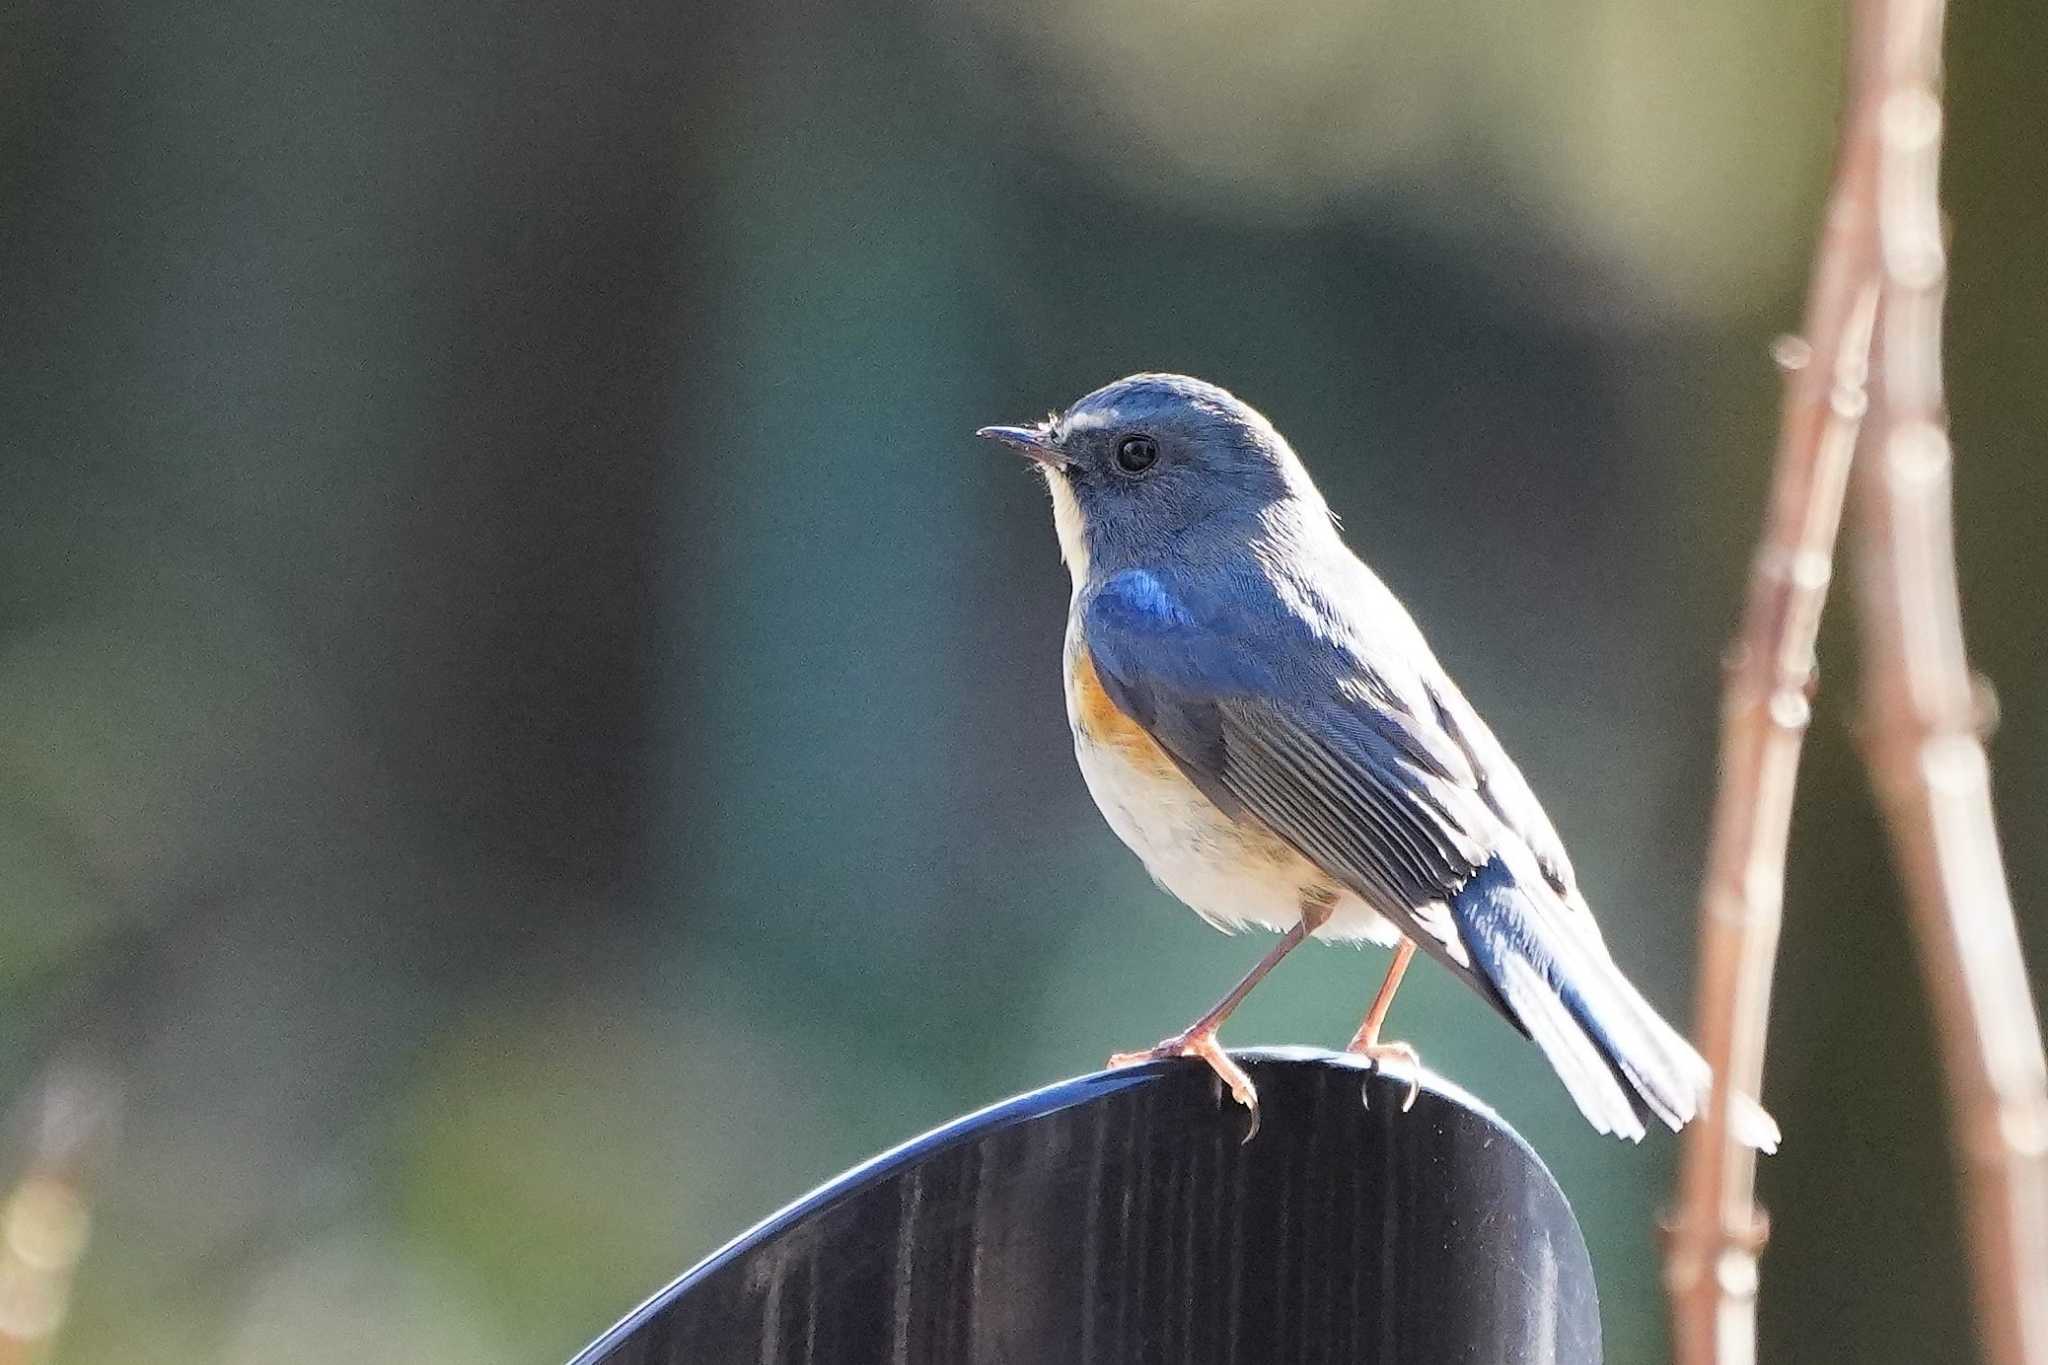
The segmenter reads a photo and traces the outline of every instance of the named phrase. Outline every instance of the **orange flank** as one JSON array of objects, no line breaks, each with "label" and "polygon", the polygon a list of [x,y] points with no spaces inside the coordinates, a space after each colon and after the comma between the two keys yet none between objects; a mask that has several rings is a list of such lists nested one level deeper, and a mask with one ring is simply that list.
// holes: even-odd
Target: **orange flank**
[{"label": "orange flank", "polygon": [[1076,721],[1083,734],[1097,745],[1113,746],[1134,766],[1151,774],[1178,773],[1171,760],[1144,729],[1116,706],[1103,687],[1088,651],[1084,647],[1077,649],[1072,678]]}]

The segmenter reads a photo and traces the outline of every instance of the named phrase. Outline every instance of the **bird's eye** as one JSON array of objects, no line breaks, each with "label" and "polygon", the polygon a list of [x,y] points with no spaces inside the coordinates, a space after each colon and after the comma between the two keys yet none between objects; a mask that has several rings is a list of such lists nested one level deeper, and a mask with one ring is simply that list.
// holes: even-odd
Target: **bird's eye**
[{"label": "bird's eye", "polygon": [[1127,474],[1141,474],[1150,468],[1157,460],[1159,453],[1156,441],[1149,436],[1140,434],[1125,438],[1117,448],[1116,461],[1119,468]]}]

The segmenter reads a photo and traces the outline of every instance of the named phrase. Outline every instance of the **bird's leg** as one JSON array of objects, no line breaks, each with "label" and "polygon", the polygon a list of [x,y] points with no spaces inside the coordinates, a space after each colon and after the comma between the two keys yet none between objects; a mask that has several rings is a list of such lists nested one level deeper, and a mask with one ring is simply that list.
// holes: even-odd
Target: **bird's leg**
[{"label": "bird's leg", "polygon": [[1305,922],[1294,925],[1225,996],[1181,1032],[1145,1050],[1112,1054],[1106,1065],[1111,1068],[1185,1056],[1201,1057],[1230,1088],[1235,1099],[1256,1114],[1257,1093],[1248,1076],[1228,1057],[1216,1040],[1217,1030],[1272,968],[1307,936]]},{"label": "bird's leg", "polygon": [[1256,1089],[1245,1071],[1226,1053],[1217,1040],[1217,1031],[1256,986],[1289,952],[1309,937],[1328,919],[1332,908],[1329,898],[1304,896],[1301,917],[1222,999],[1196,1019],[1188,1028],[1144,1051],[1113,1054],[1107,1061],[1108,1068],[1118,1068],[1145,1062],[1182,1057],[1197,1057],[1204,1060],[1230,1090],[1234,1098],[1251,1112],[1251,1124],[1244,1141],[1248,1141],[1258,1128],[1258,1102]]},{"label": "bird's leg", "polygon": [[1415,1048],[1404,1042],[1380,1042],[1379,1033],[1397,990],[1416,950],[1414,941],[1404,938],[1397,948],[1388,972],[1361,1025],[1347,1046],[1347,1051],[1368,1057],[1377,1065],[1390,1058],[1404,1060],[1412,1070],[1409,1088],[1402,1107],[1404,1112],[1412,1107],[1419,1092],[1419,1058]]}]

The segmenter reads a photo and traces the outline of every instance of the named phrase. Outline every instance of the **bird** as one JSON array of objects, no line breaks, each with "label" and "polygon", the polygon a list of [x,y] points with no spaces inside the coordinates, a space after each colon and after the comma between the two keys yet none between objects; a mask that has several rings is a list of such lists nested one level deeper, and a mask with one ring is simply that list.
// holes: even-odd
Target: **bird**
[{"label": "bird", "polygon": [[[1559,837],[1515,763],[1440,664],[1406,608],[1342,540],[1336,519],[1295,451],[1265,416],[1221,387],[1183,374],[1137,373],[1100,388],[1036,424],[982,427],[976,434],[1019,451],[1043,477],[1072,590],[1062,658],[1066,709],[1082,779],[1108,825],[1163,888],[1217,928],[1278,930],[1280,939],[1212,1009],[1152,1048],[1112,1056],[1112,1067],[1187,1056],[1206,1062],[1258,1125],[1257,1089],[1216,1038],[1221,1025],[1276,964],[1308,938],[1392,947],[1389,970],[1348,1047],[1374,1063],[1420,1064],[1413,1046],[1380,1036],[1394,995],[1418,950],[1449,969],[1537,1046],[1594,1130],[1639,1142],[1653,1121],[1676,1131],[1697,1116],[1711,1092],[1711,1068],[1626,978],[1606,947]],[[1756,1100],[1734,1096],[1735,1136],[1763,1152],[1777,1148],[1778,1127]]]}]

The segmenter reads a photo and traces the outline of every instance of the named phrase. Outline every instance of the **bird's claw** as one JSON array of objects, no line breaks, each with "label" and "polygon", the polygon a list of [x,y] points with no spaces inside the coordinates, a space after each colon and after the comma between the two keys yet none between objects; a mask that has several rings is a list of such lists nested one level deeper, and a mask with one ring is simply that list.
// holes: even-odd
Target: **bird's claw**
[{"label": "bird's claw", "polygon": [[1218,1041],[1214,1029],[1195,1029],[1164,1040],[1148,1050],[1113,1054],[1107,1061],[1107,1068],[1114,1069],[1155,1061],[1187,1057],[1203,1060],[1227,1088],[1235,1100],[1249,1111],[1250,1122],[1242,1142],[1249,1142],[1259,1129],[1260,1115],[1257,1091],[1247,1073],[1227,1053]]},{"label": "bird's claw", "polygon": [[1371,1061],[1375,1070],[1384,1073],[1386,1060],[1404,1061],[1410,1072],[1407,1089],[1401,1108],[1404,1113],[1412,1109],[1420,1091],[1420,1066],[1419,1055],[1413,1046],[1404,1042],[1356,1042],[1347,1050]]}]

